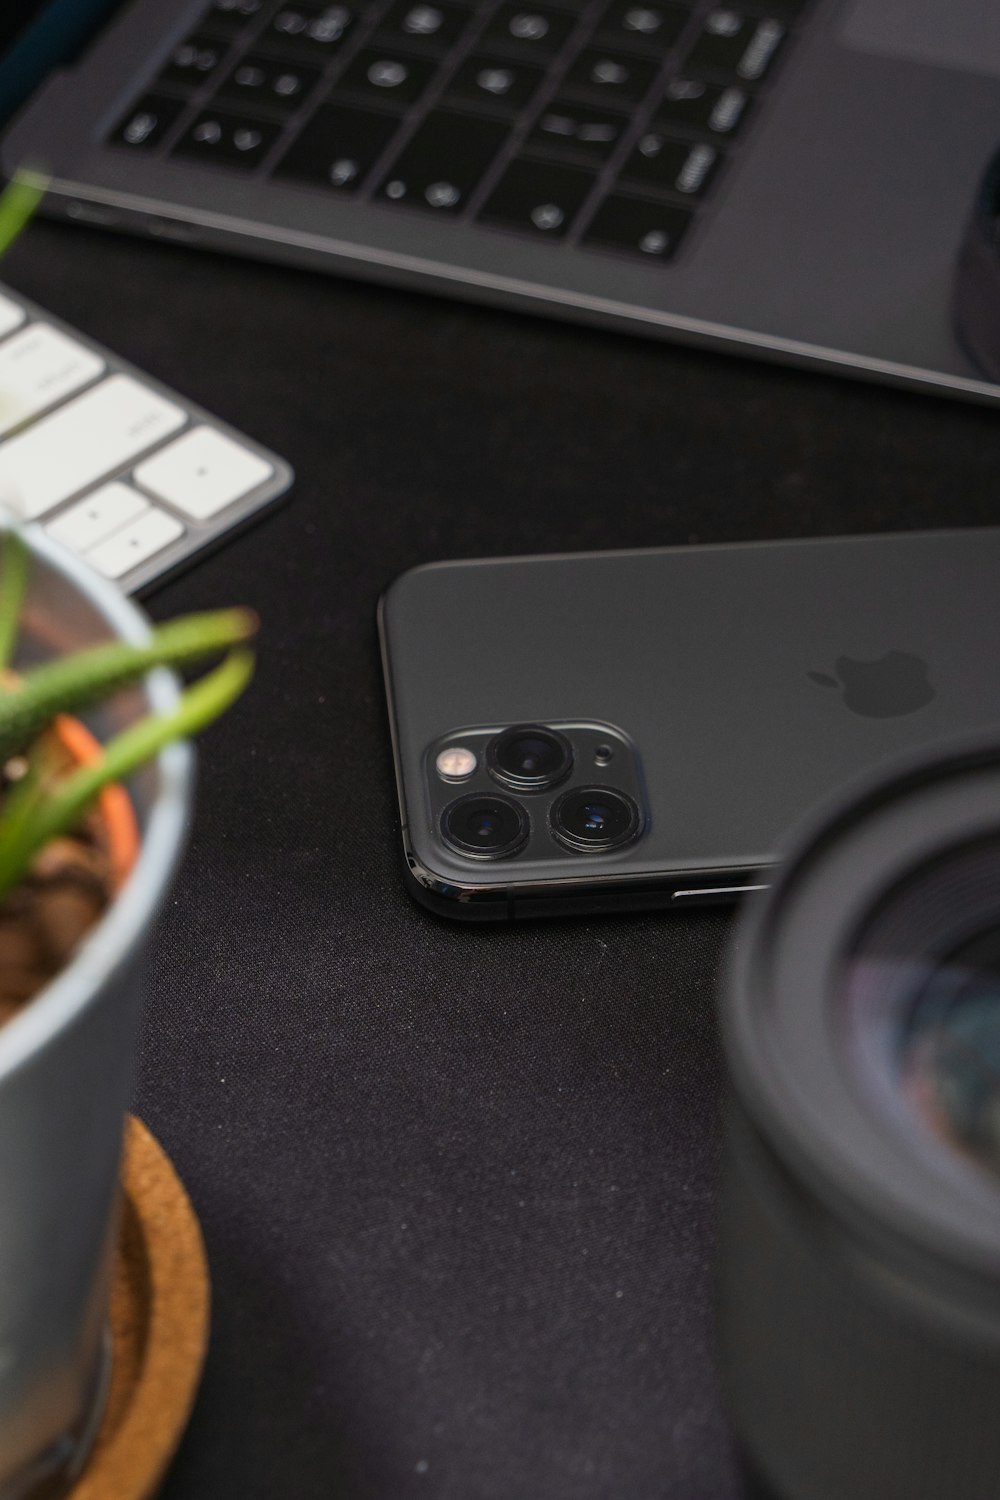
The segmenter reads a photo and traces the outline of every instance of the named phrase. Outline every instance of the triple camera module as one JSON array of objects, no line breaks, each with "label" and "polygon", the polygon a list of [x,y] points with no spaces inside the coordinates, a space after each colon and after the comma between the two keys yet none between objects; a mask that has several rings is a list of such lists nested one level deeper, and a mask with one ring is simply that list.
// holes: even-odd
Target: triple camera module
[{"label": "triple camera module", "polygon": [[643,826],[635,752],[626,737],[608,726],[589,724],[555,726],[528,723],[497,730],[478,730],[451,737],[436,753],[434,767],[438,782],[475,784],[477,788],[449,801],[440,812],[439,827],[444,844],[458,854],[480,860],[503,860],[530,850],[535,856],[556,853],[597,855],[620,850],[641,836]]}]

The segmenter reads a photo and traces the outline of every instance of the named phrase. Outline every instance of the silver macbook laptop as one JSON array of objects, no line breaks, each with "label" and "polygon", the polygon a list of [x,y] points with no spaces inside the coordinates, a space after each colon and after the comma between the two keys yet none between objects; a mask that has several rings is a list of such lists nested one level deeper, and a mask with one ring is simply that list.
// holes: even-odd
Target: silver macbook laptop
[{"label": "silver macbook laptop", "polygon": [[951,314],[957,257],[986,165],[1000,142],[1000,8],[989,0],[679,0],[309,0],[34,0],[0,23],[0,100],[17,113],[2,142],[3,170],[28,165],[52,175],[48,211],[81,221],[405,285],[994,401],[1000,389],[964,350]]}]

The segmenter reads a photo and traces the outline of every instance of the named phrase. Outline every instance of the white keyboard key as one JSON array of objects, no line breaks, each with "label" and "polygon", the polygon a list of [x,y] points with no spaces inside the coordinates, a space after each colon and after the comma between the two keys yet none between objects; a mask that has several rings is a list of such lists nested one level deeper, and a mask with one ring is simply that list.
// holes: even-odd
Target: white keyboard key
[{"label": "white keyboard key", "polygon": [[218,431],[202,426],[191,430],[147,460],[134,471],[135,481],[155,496],[166,501],[193,519],[206,520],[260,485],[273,474],[272,466],[249,450]]},{"label": "white keyboard key", "polygon": [[0,444],[0,493],[21,520],[34,520],[144,452],[184,424],[184,410],[125,374],[112,376],[23,432]]},{"label": "white keyboard key", "polygon": [[151,507],[121,531],[85,553],[85,560],[108,578],[117,579],[160,551],[183,534],[184,528],[178,520],[155,508]]},{"label": "white keyboard key", "polygon": [[25,315],[22,309],[13,301],[0,293],[0,337],[4,336],[16,328],[24,321]]},{"label": "white keyboard key", "polygon": [[0,468],[0,517],[16,523],[22,519],[19,492],[10,476]]},{"label": "white keyboard key", "polygon": [[0,435],[60,401],[96,378],[105,370],[104,361],[91,350],[44,323],[35,323],[0,345]]},{"label": "white keyboard key", "polygon": [[81,553],[107,539],[149,508],[149,502],[130,486],[120,482],[113,482],[102,487],[60,514],[46,529],[52,538],[69,549]]}]

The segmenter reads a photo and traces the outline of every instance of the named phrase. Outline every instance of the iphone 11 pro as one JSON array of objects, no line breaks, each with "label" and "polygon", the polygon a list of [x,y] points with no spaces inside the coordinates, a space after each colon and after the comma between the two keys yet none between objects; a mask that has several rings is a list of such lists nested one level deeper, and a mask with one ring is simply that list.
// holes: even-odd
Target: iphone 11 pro
[{"label": "iphone 11 pro", "polygon": [[767,883],[779,837],[822,796],[887,757],[968,731],[1000,727],[1000,528],[441,563],[416,568],[395,581],[381,600],[379,619],[407,880],[414,895],[440,913],[479,920],[677,906],[724,899]]}]

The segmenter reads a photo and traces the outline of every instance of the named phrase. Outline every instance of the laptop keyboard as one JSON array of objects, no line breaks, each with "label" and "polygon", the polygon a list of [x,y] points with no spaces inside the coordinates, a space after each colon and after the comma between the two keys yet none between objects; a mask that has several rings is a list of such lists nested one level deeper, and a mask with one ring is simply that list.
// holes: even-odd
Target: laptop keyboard
[{"label": "laptop keyboard", "polygon": [[705,202],[725,179],[726,166],[806,11],[808,0],[755,0],[724,8],[704,0],[564,0],[532,6],[516,0],[360,0],[328,5],[278,3],[274,0],[213,0],[109,137],[124,149],[164,155],[240,173],[275,177],[320,193],[482,224],[531,237],[664,263],[675,255]]},{"label": "laptop keyboard", "polygon": [[292,472],[283,461],[74,331],[5,288],[0,294],[0,510],[16,522],[39,522],[52,537],[130,593],[140,589],[223,536],[289,487]]}]

